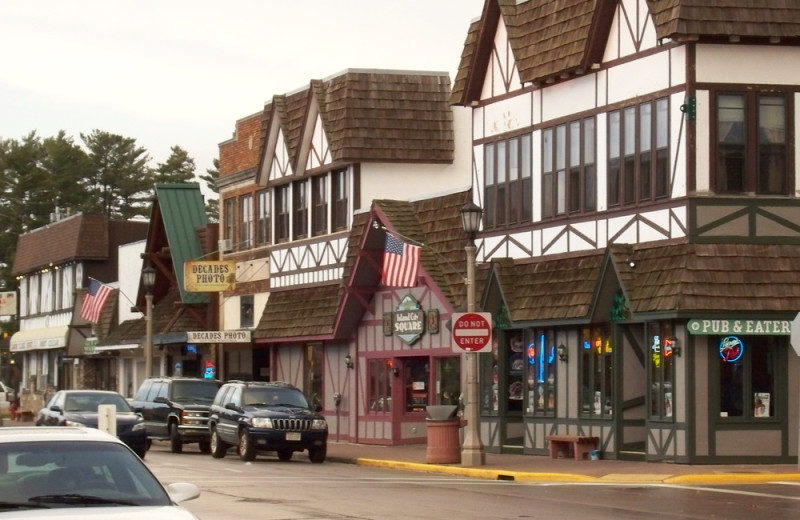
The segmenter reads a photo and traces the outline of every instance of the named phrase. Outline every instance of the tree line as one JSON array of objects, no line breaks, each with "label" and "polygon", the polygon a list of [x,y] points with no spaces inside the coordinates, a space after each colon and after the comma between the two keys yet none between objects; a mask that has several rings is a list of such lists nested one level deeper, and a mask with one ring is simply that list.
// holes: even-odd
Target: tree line
[{"label": "tree line", "polygon": [[[89,134],[80,134],[80,142],[60,131],[57,135],[43,138],[34,131],[19,139],[0,139],[0,254],[0,261],[8,266],[0,272],[0,284],[4,285],[3,290],[12,290],[13,281],[10,274],[19,235],[49,224],[52,213],[72,214],[79,213],[104,214],[113,219],[149,218],[155,184],[197,182],[195,161],[184,149],[176,145],[171,147],[171,154],[164,162],[151,166],[151,158],[145,148],[138,146],[135,139],[95,129]],[[217,191],[215,184],[218,174],[218,161],[214,160],[214,167],[198,178],[213,191]],[[216,221],[218,214],[217,200],[207,200],[207,210],[212,221]]]}]

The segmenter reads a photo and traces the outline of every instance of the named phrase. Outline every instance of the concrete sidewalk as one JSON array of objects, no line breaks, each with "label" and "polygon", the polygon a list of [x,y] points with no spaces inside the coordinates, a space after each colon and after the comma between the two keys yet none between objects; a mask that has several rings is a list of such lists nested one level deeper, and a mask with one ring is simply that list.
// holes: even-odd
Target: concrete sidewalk
[{"label": "concrete sidewalk", "polygon": [[800,469],[797,464],[777,465],[689,465],[672,463],[607,460],[594,460],[554,459],[547,456],[485,453],[485,466],[477,467],[463,467],[460,463],[448,464],[427,464],[427,445],[381,446],[328,441],[328,460],[332,461],[400,470],[496,480],[508,480],[534,482],[586,482],[712,484],[750,484],[783,481],[800,482]]}]

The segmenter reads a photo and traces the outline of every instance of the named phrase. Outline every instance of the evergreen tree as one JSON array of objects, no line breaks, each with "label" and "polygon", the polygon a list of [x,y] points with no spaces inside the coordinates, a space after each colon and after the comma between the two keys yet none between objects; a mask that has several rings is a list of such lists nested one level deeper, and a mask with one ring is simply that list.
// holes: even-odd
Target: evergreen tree
[{"label": "evergreen tree", "polygon": [[129,219],[135,216],[148,216],[153,193],[154,177],[152,170],[148,166],[149,156],[144,148],[136,146],[136,140],[94,129],[91,134],[81,134],[81,138],[88,149],[93,168],[89,175],[84,178],[84,185],[90,196],[89,203],[93,206],[86,209],[90,212],[104,213],[111,218],[120,219]]},{"label": "evergreen tree", "polygon": [[[199,179],[205,182],[208,189],[218,194],[219,191],[216,183],[219,177],[219,159],[215,158],[213,161],[213,169],[206,169],[206,175],[200,175]],[[206,199],[206,210],[210,223],[219,223],[219,203],[218,198],[219,197]]]},{"label": "evergreen tree", "polygon": [[196,167],[194,159],[189,156],[187,151],[176,145],[171,147],[171,154],[165,162],[158,164],[155,170],[155,184],[180,183],[186,183],[195,182],[195,173]]}]

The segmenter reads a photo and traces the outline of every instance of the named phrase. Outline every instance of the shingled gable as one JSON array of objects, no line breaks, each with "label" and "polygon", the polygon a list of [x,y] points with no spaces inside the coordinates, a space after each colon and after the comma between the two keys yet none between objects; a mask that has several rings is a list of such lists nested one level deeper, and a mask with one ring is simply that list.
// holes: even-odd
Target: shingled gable
[{"label": "shingled gable", "polygon": [[532,322],[540,322],[562,323],[570,321],[588,321],[593,309],[598,277],[604,256],[602,252],[592,252],[587,254],[523,263],[514,263],[506,258],[492,262],[486,289],[487,295],[499,288],[502,299],[508,311],[511,322],[516,325]]},{"label": "shingled gable", "polygon": [[446,72],[434,72],[349,69],[322,80],[311,80],[308,86],[284,95],[277,95],[265,106],[262,125],[263,153],[259,161],[259,183],[266,184],[265,177],[272,163],[273,155],[282,151],[276,151],[278,130],[283,134],[285,149],[295,173],[302,175],[305,157],[300,157],[314,127],[314,115],[319,115],[331,152],[330,162],[337,163],[390,162],[397,163],[451,163],[454,159],[454,131],[452,110],[450,106],[450,79]]},{"label": "shingled gable", "polygon": [[381,261],[386,229],[413,243],[422,244],[420,276],[428,276],[445,298],[457,306],[462,303],[465,296],[463,274],[465,237],[460,225],[460,209],[468,199],[468,192],[460,192],[414,202],[387,200],[375,200],[370,211],[355,214],[352,228],[348,238],[348,249],[341,283],[277,291],[271,293],[253,338],[275,341],[346,338],[358,324],[380,283]]},{"label": "shingled gable", "polygon": [[[486,0],[481,19],[470,26],[464,46],[451,98],[454,105],[466,105],[479,98],[497,25],[501,17],[507,29],[509,41],[521,82],[529,84],[540,83],[567,73],[581,73],[600,61],[619,0],[526,0],[518,3],[514,0]],[[764,0],[745,2],[710,0],[648,0],[647,7],[654,18],[657,37],[661,40],[688,41],[727,41],[731,35],[757,43],[800,38],[800,4],[783,0]]]}]

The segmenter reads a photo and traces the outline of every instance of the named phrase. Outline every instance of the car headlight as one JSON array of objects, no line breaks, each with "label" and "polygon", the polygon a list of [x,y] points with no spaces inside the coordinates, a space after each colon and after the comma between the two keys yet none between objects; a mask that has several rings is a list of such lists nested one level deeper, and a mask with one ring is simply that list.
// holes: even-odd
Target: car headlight
[{"label": "car headlight", "polygon": [[65,423],[66,426],[80,427],[84,427],[86,425],[85,424],[80,422],[68,420],[66,420]]},{"label": "car headlight", "polygon": [[139,422],[135,424],[134,424],[132,428],[132,431],[140,431],[145,429],[145,423],[143,422]]},{"label": "car headlight", "polygon": [[322,419],[315,419],[312,423],[311,428],[314,430],[326,430],[327,428],[327,424],[326,420]]},{"label": "car headlight", "polygon": [[252,418],[250,421],[251,425],[256,428],[269,428],[269,429],[273,428],[272,418]]}]

